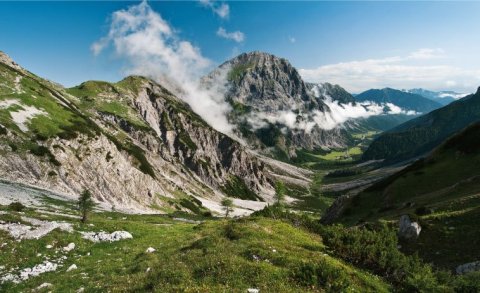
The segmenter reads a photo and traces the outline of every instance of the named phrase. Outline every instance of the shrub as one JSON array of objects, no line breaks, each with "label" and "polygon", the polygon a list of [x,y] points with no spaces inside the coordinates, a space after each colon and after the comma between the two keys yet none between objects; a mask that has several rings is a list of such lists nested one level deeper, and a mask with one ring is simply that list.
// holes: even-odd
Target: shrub
[{"label": "shrub", "polygon": [[453,285],[455,292],[469,293],[473,293],[480,292],[480,272],[473,272],[458,277],[453,283]]},{"label": "shrub", "polygon": [[345,292],[351,284],[349,276],[345,271],[331,265],[325,260],[322,259],[315,263],[307,262],[309,263],[303,263],[298,266],[293,268],[291,271],[292,278],[302,285],[309,287],[316,287],[325,288],[327,292]]},{"label": "shrub", "polygon": [[81,213],[81,222],[84,223],[87,221],[88,214],[92,211],[95,205],[94,201],[93,201],[91,192],[88,190],[84,190],[80,195],[78,202],[79,209]]},{"label": "shrub", "polygon": [[386,279],[401,291],[410,292],[426,292],[439,291],[443,285],[430,265],[423,263],[416,255],[408,256],[397,250],[398,238],[395,230],[382,223],[368,224],[361,227],[346,228],[340,225],[325,226],[305,215],[298,215],[284,210],[277,206],[270,206],[251,215],[256,216],[261,216],[287,220],[295,226],[304,228],[321,236],[324,244],[328,247],[332,255],[356,266],[365,269]]},{"label": "shrub", "polygon": [[431,209],[427,207],[423,206],[421,207],[420,207],[415,210],[415,214],[419,216],[427,215],[432,213],[433,212],[432,209]]},{"label": "shrub", "polygon": [[9,209],[9,210],[17,212],[21,212],[26,208],[22,203],[18,202],[14,202],[10,203],[8,207]]}]

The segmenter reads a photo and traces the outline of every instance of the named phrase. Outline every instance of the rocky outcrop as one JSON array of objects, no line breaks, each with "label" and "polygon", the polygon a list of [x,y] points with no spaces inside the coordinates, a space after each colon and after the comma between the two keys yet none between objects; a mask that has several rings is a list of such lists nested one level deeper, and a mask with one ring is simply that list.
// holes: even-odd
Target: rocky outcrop
[{"label": "rocky outcrop", "polygon": [[476,261],[476,262],[467,263],[459,266],[456,268],[455,272],[460,275],[476,271],[480,271],[480,261]]},{"label": "rocky outcrop", "polygon": [[400,238],[402,238],[406,240],[412,240],[418,238],[420,234],[422,228],[421,227],[417,222],[411,222],[410,218],[408,215],[404,215],[400,217],[399,224],[399,230],[398,234]]}]

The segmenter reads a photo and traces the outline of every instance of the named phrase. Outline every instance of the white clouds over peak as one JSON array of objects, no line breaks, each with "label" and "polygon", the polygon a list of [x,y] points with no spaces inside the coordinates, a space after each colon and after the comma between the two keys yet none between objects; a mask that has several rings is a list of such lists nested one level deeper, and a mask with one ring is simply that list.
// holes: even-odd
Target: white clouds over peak
[{"label": "white clouds over peak", "polygon": [[229,17],[230,13],[230,8],[228,4],[224,3],[219,3],[213,0],[199,0],[199,1],[202,5],[209,8],[222,19],[226,19]]},{"label": "white clouds over peak", "polygon": [[217,36],[227,39],[232,40],[239,43],[244,41],[245,39],[245,34],[240,31],[228,32],[222,27],[221,27],[216,31]]},{"label": "white clouds over peak", "polygon": [[429,49],[425,48],[412,52],[405,56],[395,56],[377,59],[371,59],[356,61],[343,62],[335,64],[325,65],[312,69],[299,69],[300,73],[305,80],[312,82],[328,82],[341,85],[351,92],[360,92],[372,88],[382,88],[386,87],[399,88],[426,88],[434,90],[438,90],[451,89],[459,91],[468,92],[477,87],[480,83],[480,70],[470,70],[449,65],[440,64],[432,64],[432,62],[439,62],[447,57],[443,49]]},{"label": "white clouds over peak", "polygon": [[147,76],[167,87],[190,105],[195,112],[201,116],[212,126],[218,130],[228,134],[231,130],[231,126],[228,122],[226,115],[230,111],[230,107],[224,100],[226,73],[219,75],[216,84],[208,90],[200,85],[199,78],[214,64],[202,55],[199,49],[187,40],[180,39],[175,30],[157,13],[149,5],[145,0],[139,4],[131,6],[127,9],[114,12],[110,19],[109,33],[91,46],[92,52],[97,55],[110,46],[117,57],[127,61],[124,71],[125,75],[133,74]]}]

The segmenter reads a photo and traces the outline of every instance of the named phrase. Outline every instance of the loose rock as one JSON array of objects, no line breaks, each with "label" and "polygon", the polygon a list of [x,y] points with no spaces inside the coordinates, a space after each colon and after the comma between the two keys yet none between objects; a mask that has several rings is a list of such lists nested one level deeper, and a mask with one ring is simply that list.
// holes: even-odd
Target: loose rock
[{"label": "loose rock", "polygon": [[480,271],[480,261],[476,261],[476,262],[467,263],[459,266],[456,268],[456,273],[460,275],[461,274],[465,274],[470,272],[479,271]]},{"label": "loose rock", "polygon": [[67,272],[69,272],[73,270],[76,270],[77,268],[76,264],[72,264],[67,270]]},{"label": "loose rock", "polygon": [[402,215],[399,221],[399,237],[402,238],[409,240],[410,239],[414,239],[418,238],[422,228],[421,227],[417,222],[411,222],[410,217],[407,215]]},{"label": "loose rock", "polygon": [[111,242],[118,241],[124,239],[132,239],[133,237],[129,232],[125,231],[116,231],[112,233],[108,233],[103,231],[99,232],[81,232],[83,236],[82,237],[93,242]]},{"label": "loose rock", "polygon": [[66,252],[68,252],[74,249],[75,247],[75,243],[70,243],[65,247],[63,247],[63,250]]}]

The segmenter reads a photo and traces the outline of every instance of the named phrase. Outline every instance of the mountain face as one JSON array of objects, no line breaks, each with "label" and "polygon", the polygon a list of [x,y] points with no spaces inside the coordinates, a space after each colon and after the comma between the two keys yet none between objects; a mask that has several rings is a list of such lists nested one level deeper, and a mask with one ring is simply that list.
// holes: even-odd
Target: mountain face
[{"label": "mountain face", "polygon": [[64,193],[77,194],[84,188],[90,189],[99,201],[120,209],[143,211],[163,211],[178,209],[187,211],[204,210],[197,198],[218,201],[225,195],[252,200],[272,200],[273,190],[269,167],[237,142],[213,129],[191,110],[189,106],[160,85],[144,77],[129,77],[117,83],[90,81],[70,89],[66,89],[36,76],[17,65],[6,54],[0,53],[0,137],[0,178],[31,184]]},{"label": "mountain face", "polygon": [[422,258],[429,262],[433,262],[448,269],[452,269],[464,263],[472,262],[480,257],[478,249],[469,248],[479,244],[480,234],[478,218],[480,217],[480,203],[478,199],[478,193],[480,185],[480,123],[476,122],[444,142],[429,155],[390,177],[374,185],[358,195],[344,208],[345,212],[337,221],[354,224],[360,221],[376,221],[380,219],[397,220],[404,214],[416,215],[424,228],[416,242],[404,248],[409,252],[419,251]]},{"label": "mountain face", "polygon": [[339,85],[335,85],[326,82],[326,83],[315,84],[313,83],[306,83],[307,87],[312,91],[313,90],[315,96],[324,97],[330,97],[333,101],[337,101],[341,104],[346,104],[350,103],[355,104],[355,99],[352,95]]},{"label": "mountain face", "polygon": [[433,110],[440,108],[442,105],[439,103],[426,98],[420,95],[410,93],[402,91],[389,88],[382,89],[374,89],[368,90],[354,97],[359,102],[364,102],[369,101],[374,102],[380,104],[385,104],[389,103],[401,108],[402,110],[407,111],[412,111],[418,113],[427,113]]},{"label": "mountain face", "polygon": [[[315,115],[322,115],[331,111],[325,103],[326,94],[332,95],[332,99],[344,102],[352,101],[351,95],[338,86],[324,84],[320,86],[305,83],[297,71],[287,60],[270,54],[259,52],[251,52],[242,54],[226,62],[204,79],[206,83],[221,72],[227,70],[228,90],[225,96],[226,101],[232,106],[233,110],[230,114],[229,120],[237,127],[237,134],[245,140],[261,149],[272,150],[284,158],[295,156],[296,148],[303,148],[311,150],[317,148],[336,148],[345,147],[349,141],[349,136],[342,128],[324,127],[315,122]],[[316,86],[316,93],[312,90]]]},{"label": "mountain face", "polygon": [[414,89],[406,90],[406,92],[423,96],[424,97],[439,103],[443,105],[447,105],[452,102],[467,95],[467,94],[458,93],[453,91],[441,91],[437,92],[424,89],[420,88],[418,88]]},{"label": "mountain face", "polygon": [[430,151],[447,138],[474,122],[480,121],[480,90],[475,94],[469,95],[446,106],[414,119],[402,124],[383,134],[373,141],[363,156],[364,160],[379,159],[384,159],[391,162],[409,159],[423,154]]}]

